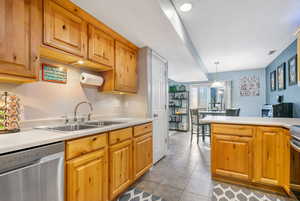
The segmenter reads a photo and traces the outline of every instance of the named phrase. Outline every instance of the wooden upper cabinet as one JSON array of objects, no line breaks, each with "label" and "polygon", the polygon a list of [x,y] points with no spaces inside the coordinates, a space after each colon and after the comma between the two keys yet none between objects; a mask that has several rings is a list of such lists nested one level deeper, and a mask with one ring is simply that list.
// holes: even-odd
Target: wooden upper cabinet
[{"label": "wooden upper cabinet", "polygon": [[67,182],[67,201],[107,201],[108,195],[108,177],[107,154],[107,149],[103,149],[76,158],[67,162]]},{"label": "wooden upper cabinet", "polygon": [[0,72],[5,74],[30,78],[36,78],[39,64],[38,53],[38,47],[40,42],[39,31],[39,26],[38,22],[40,10],[40,1],[36,0],[1,0],[0,3]]},{"label": "wooden upper cabinet", "polygon": [[253,152],[252,150],[253,144],[253,139],[250,137],[240,137],[236,136],[222,135],[214,134],[212,140],[212,171],[213,175],[232,177],[237,179],[249,181],[252,179],[252,170],[253,160],[252,156]]},{"label": "wooden upper cabinet", "polygon": [[118,41],[116,41],[115,54],[116,55],[115,62],[116,60],[115,67],[115,84],[115,90],[124,92],[135,93],[137,90],[137,55],[136,51],[133,50],[124,44]]},{"label": "wooden upper cabinet", "polygon": [[50,46],[81,57],[86,57],[87,51],[87,23],[82,19],[58,4],[52,0],[44,0],[44,43]]},{"label": "wooden upper cabinet", "polygon": [[[265,127],[259,127],[257,130],[257,134],[255,140],[255,152],[254,150],[255,156],[255,176],[254,181],[265,184],[277,185],[283,186],[283,183],[286,176],[289,181],[289,175],[290,174],[286,175],[290,171],[286,172],[285,167],[285,161],[287,157],[285,155],[288,151],[288,156],[290,152],[286,149],[289,149],[289,141],[285,134],[283,129],[279,128]],[[282,176],[281,174],[286,174]]]},{"label": "wooden upper cabinet", "polygon": [[127,189],[127,188],[132,182],[132,149],[132,143],[131,139],[126,141],[122,142],[112,146],[109,149],[109,160],[110,178],[110,200],[112,200],[122,192]]},{"label": "wooden upper cabinet", "polygon": [[89,39],[88,44],[89,44],[88,49],[88,58],[92,61],[112,67],[114,66],[114,39],[110,36],[104,32],[99,29],[95,28],[93,25],[89,25],[88,28]]}]

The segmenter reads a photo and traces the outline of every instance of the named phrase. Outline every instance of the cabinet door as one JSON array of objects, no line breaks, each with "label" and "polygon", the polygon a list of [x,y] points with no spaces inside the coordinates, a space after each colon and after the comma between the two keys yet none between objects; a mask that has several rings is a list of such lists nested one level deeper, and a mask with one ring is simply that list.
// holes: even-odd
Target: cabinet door
[{"label": "cabinet door", "polygon": [[131,50],[127,52],[128,62],[128,67],[127,65],[128,71],[128,85],[128,90],[131,92],[136,92],[137,90],[137,57],[136,52],[135,52]]},{"label": "cabinet door", "polygon": [[[0,73],[15,75],[33,78],[36,77],[36,72],[39,64],[38,59],[38,54],[37,50],[40,42],[38,39],[40,39],[38,32],[39,25],[36,18],[39,18],[39,2],[36,0],[1,0],[0,3]],[[33,43],[37,41],[37,44]],[[35,32],[31,31],[34,29]]]},{"label": "cabinet door", "polygon": [[281,148],[283,148],[284,141],[285,141],[283,129],[279,128],[265,127],[259,127],[256,134],[255,141],[255,176],[254,181],[259,183],[275,185],[280,185],[280,172],[284,170],[284,163],[283,159],[285,150]]},{"label": "cabinet door", "polygon": [[51,0],[45,0],[44,7],[44,43],[48,45],[67,52],[82,57],[86,57],[87,32],[87,23],[83,20],[77,16],[73,14],[66,9],[57,4]]},{"label": "cabinet door", "polygon": [[280,172],[280,184],[284,189],[287,193],[287,194],[291,195],[290,184],[291,183],[290,181],[291,175],[290,177],[291,168],[290,164],[291,164],[290,156],[291,152],[290,141],[290,134],[289,130],[285,129],[284,128],[284,132],[281,138],[282,138],[281,148],[282,152],[282,157],[283,167],[281,171]]},{"label": "cabinet door", "polygon": [[112,200],[118,195],[126,189],[132,182],[132,140],[128,140],[110,147],[109,149],[110,181],[110,200]]},{"label": "cabinet door", "polygon": [[116,53],[115,51],[116,56],[115,61],[116,59],[115,70],[115,88],[117,91],[132,92],[136,92],[137,90],[137,75],[136,52],[132,50],[128,47],[120,42],[116,41]]},{"label": "cabinet door", "polygon": [[106,65],[112,67],[114,66],[114,40],[112,37],[100,30],[91,25],[89,25],[89,38],[88,57],[89,59],[95,62]]},{"label": "cabinet door", "polygon": [[144,136],[139,137],[135,139],[134,138],[133,153],[133,158],[134,156],[133,163],[134,178],[135,180],[137,179],[141,176],[150,168],[151,168],[153,160],[152,140],[152,135],[151,133]]},{"label": "cabinet door", "polygon": [[67,201],[107,201],[108,178],[107,159],[107,153],[106,148],[102,150],[93,152],[80,157],[74,159],[67,162],[67,179],[66,183],[67,187],[66,186],[67,192]]},{"label": "cabinet door", "polygon": [[214,175],[233,177],[237,179],[246,180],[251,180],[252,176],[252,138],[248,137],[243,137],[224,135],[213,134],[212,149],[212,171]]}]

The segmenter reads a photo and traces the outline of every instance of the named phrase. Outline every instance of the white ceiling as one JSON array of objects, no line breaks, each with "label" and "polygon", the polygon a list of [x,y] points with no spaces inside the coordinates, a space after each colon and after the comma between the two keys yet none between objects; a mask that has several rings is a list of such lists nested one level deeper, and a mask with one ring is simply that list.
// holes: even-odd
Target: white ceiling
[{"label": "white ceiling", "polygon": [[153,49],[168,60],[169,66],[169,78],[178,81],[193,81],[206,80],[205,76],[201,71],[198,65],[190,54],[189,52],[160,8],[159,1],[157,0],[132,0],[128,1],[112,0],[71,0],[76,4],[90,13],[107,25],[140,47],[148,46]]},{"label": "white ceiling", "polygon": [[[216,60],[220,61],[218,71],[233,71],[260,68],[264,68],[286,48],[289,44],[295,40],[294,32],[300,25],[300,0],[228,0],[224,1],[218,0],[173,0],[176,6],[180,5],[184,2],[190,2],[194,5],[191,12],[185,13],[179,12],[181,18],[205,66],[209,72],[215,72],[215,67],[214,63]],[[169,78],[178,81],[188,82],[189,81],[201,81],[206,80],[205,76],[198,64],[176,32],[174,28],[161,9],[159,4],[159,0],[132,0],[128,1],[112,0],[71,0],[75,3],[89,12],[116,31],[121,34],[140,47],[148,46],[153,49],[168,60],[169,64]],[[270,57],[267,52],[275,48],[278,51]]]},{"label": "white ceiling", "polygon": [[[203,0],[173,0],[177,8],[184,2],[192,2],[193,8],[190,12],[186,13],[179,12],[189,34],[197,50],[209,72],[215,72],[215,67],[214,63],[216,60],[220,61],[219,71],[232,71],[259,68],[264,68],[286,48],[289,44],[295,40],[294,34],[296,30],[300,25],[300,0]],[[270,57],[267,52],[275,48],[278,51]]]}]

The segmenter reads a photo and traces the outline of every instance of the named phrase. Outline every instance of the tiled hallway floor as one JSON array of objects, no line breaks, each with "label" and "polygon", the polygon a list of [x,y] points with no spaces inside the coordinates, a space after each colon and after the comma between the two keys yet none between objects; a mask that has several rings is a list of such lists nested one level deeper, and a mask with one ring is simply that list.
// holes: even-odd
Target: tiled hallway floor
[{"label": "tiled hallway floor", "polygon": [[136,182],[135,187],[144,191],[161,197],[168,201],[219,201],[235,200],[239,201],[280,200],[291,200],[287,198],[245,188],[237,186],[216,182],[211,179],[210,172],[210,151],[208,139],[206,143],[201,143],[197,146],[195,136],[193,143],[190,145],[190,135],[186,133],[177,133],[170,137],[169,150],[165,158],[159,162],[145,175],[138,181]]}]

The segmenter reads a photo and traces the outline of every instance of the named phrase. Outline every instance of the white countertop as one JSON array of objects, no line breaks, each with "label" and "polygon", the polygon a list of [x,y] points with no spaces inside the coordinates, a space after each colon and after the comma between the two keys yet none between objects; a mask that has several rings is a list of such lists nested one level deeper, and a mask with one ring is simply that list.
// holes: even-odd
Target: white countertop
[{"label": "white countertop", "polygon": [[52,143],[76,138],[104,132],[132,126],[150,122],[152,121],[152,119],[130,118],[117,118],[111,119],[110,117],[109,121],[120,121],[125,123],[116,124],[109,126],[102,127],[98,128],[88,129],[77,131],[68,132],[54,131],[38,129],[32,129],[13,134],[6,134],[0,135],[0,154],[4,153],[23,149],[37,146]]},{"label": "white countertop", "polygon": [[296,125],[300,125],[300,118],[272,118],[252,117],[238,117],[220,116],[208,116],[203,119],[201,119],[201,122],[206,123],[215,123],[234,124],[239,124],[252,125],[271,126],[286,127],[284,128],[290,129],[291,126]]}]

